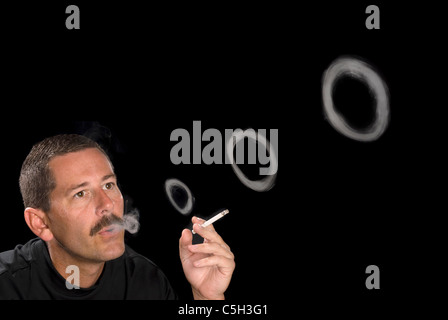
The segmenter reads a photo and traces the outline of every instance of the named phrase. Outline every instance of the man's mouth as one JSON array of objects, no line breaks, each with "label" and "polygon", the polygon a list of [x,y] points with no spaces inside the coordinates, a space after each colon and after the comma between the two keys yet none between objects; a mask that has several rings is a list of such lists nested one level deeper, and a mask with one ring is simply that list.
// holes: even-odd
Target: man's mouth
[{"label": "man's mouth", "polygon": [[[107,230],[114,229],[120,229],[119,226],[123,225],[123,219],[113,214],[109,215],[111,216],[103,216],[101,220],[92,228],[90,232],[90,236],[93,236],[100,233],[106,232]],[[118,231],[116,230],[110,230],[109,233],[114,231]]]},{"label": "man's mouth", "polygon": [[99,235],[104,236],[114,235],[120,231],[120,228],[116,226],[109,226],[102,229],[98,232]]}]

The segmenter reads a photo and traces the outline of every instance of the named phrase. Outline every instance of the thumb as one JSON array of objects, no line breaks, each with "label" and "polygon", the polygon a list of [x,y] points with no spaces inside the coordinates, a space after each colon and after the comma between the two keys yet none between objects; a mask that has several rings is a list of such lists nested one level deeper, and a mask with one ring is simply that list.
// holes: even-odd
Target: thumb
[{"label": "thumb", "polygon": [[184,229],[182,232],[181,239],[180,237],[179,244],[179,250],[181,258],[185,256],[187,254],[191,254],[189,250],[188,251],[188,246],[192,244],[192,241],[193,237],[192,232],[188,229]]}]

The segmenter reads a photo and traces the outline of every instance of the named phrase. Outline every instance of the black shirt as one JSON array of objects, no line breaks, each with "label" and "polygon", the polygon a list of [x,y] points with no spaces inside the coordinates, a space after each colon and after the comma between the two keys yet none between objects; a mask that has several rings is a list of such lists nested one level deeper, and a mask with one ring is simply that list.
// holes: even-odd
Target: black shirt
[{"label": "black shirt", "polygon": [[150,260],[138,254],[126,245],[124,254],[119,258],[106,262],[102,273],[96,284],[89,288],[67,289],[66,281],[58,272],[52,264],[46,244],[41,239],[36,238],[23,245],[19,245],[13,250],[0,253],[0,299],[111,299],[174,300],[176,296],[169,282],[161,270]]}]

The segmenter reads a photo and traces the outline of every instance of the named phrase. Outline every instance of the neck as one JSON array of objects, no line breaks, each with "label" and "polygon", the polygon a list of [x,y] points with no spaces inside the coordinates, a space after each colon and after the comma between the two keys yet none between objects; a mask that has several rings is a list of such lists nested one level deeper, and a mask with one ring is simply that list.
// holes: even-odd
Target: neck
[{"label": "neck", "polygon": [[79,286],[82,288],[88,288],[92,286],[96,283],[100,276],[103,270],[105,262],[96,262],[88,261],[80,257],[77,257],[70,253],[63,247],[59,243],[47,242],[47,245],[50,257],[54,267],[62,277],[66,279],[70,276],[72,272],[66,273],[68,266],[73,265],[77,266],[79,269]]}]

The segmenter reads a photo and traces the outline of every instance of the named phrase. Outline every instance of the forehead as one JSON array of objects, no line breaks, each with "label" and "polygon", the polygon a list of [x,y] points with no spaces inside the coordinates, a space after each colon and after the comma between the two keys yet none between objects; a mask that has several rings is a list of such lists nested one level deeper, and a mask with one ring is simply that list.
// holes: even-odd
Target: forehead
[{"label": "forehead", "polygon": [[102,152],[95,148],[91,148],[55,157],[48,163],[53,176],[56,181],[56,185],[63,187],[81,181],[93,181],[98,180],[105,176],[113,173],[113,169],[107,157]]}]

